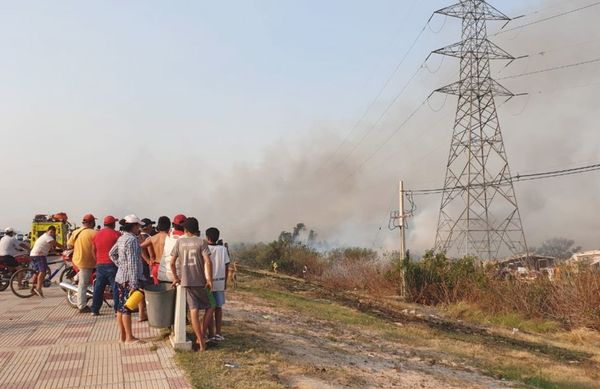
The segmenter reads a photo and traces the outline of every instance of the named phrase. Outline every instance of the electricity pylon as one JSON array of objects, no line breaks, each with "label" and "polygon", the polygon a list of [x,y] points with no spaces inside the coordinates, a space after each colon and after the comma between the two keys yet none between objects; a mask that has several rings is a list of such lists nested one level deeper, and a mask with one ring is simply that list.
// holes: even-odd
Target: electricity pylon
[{"label": "electricity pylon", "polygon": [[460,58],[460,80],[436,91],[458,96],[458,104],[439,216],[436,238],[436,249],[452,256],[473,256],[483,260],[495,259],[508,254],[527,253],[527,247],[506,153],[497,113],[494,96],[510,97],[516,96],[491,77],[490,60],[514,60],[514,57],[490,41],[487,36],[487,20],[510,22],[510,18],[482,0],[462,0],[457,4],[435,11],[439,14],[462,19],[462,41],[435,51],[433,53]]}]

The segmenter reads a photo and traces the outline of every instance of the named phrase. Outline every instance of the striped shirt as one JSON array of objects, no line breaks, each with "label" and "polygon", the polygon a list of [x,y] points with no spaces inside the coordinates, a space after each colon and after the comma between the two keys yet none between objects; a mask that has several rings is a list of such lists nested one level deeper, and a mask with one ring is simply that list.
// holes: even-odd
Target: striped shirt
[{"label": "striped shirt", "polygon": [[119,268],[114,281],[120,284],[128,282],[131,288],[136,289],[141,287],[141,281],[144,281],[142,261],[141,250],[138,238],[129,232],[125,232],[117,241],[110,251],[109,254],[111,261]]}]

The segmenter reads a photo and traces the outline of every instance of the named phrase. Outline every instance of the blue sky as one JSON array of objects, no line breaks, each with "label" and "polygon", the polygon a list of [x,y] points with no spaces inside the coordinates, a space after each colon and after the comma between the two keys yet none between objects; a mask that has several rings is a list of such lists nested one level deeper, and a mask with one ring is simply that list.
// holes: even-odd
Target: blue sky
[{"label": "blue sky", "polygon": [[[133,1],[56,1],[0,1],[0,117],[1,153],[8,167],[2,178],[11,190],[0,193],[0,201],[11,206],[2,212],[0,223],[25,228],[33,213],[67,211],[76,220],[89,210],[99,214],[133,212],[154,217],[182,209],[203,212],[200,203],[212,200],[200,195],[217,191],[216,175],[239,181],[239,171],[252,187],[280,161],[272,155],[314,158],[336,145],[357,121],[434,10],[452,4],[441,0],[343,0]],[[459,22],[438,17],[432,21],[432,28],[440,34],[427,30],[366,121],[372,122],[431,50],[459,41]],[[343,193],[349,196],[343,212],[354,223],[367,223],[374,228],[387,206],[389,195],[378,188],[392,186],[409,165],[385,171],[385,161],[375,161],[382,171],[376,182],[368,176],[353,188],[371,185],[379,193],[368,213],[374,217],[352,216],[352,210],[362,209],[372,192],[353,198],[347,187]],[[383,130],[390,130],[433,89],[456,79],[457,63],[449,59],[435,77],[420,75],[383,124]],[[432,144],[411,162],[433,153],[436,169],[417,175],[419,185],[441,183],[453,114],[451,105],[441,112],[439,122],[447,123]],[[543,8],[554,13],[581,1],[492,1],[502,11],[514,15]],[[526,33],[517,40],[507,36],[499,43],[518,54],[523,42],[537,49],[548,44]],[[292,169],[281,168],[281,183],[293,182]],[[415,135],[432,125],[419,121],[409,130]],[[259,198],[247,208],[264,207]],[[295,224],[294,214],[280,223]],[[164,203],[181,195],[180,204]],[[434,69],[441,61],[435,57],[431,65]],[[526,165],[517,154],[516,165]],[[226,216],[232,225],[237,216]],[[393,153],[394,143],[384,152]],[[416,169],[430,166],[420,162]],[[303,190],[315,189],[301,183]],[[277,223],[272,230],[285,228]]]}]

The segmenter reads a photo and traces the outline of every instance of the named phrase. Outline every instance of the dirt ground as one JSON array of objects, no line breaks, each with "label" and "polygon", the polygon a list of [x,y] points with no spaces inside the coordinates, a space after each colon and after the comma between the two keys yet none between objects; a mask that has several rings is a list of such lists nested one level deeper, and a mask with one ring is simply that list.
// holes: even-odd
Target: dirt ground
[{"label": "dirt ground", "polygon": [[344,293],[329,290],[320,285],[289,277],[249,270],[239,275],[239,288],[228,290],[224,313],[224,341],[203,353],[178,353],[176,358],[180,366],[187,372],[193,386],[199,388],[420,388],[490,388],[523,387],[569,389],[600,388],[600,340],[586,332],[578,332],[576,337],[566,334],[540,335],[521,331],[514,333],[502,328],[477,326],[443,317],[435,309],[407,308],[402,305],[360,296],[358,302]]},{"label": "dirt ground", "polygon": [[376,387],[381,388],[490,388],[509,387],[509,383],[487,377],[471,368],[445,359],[443,354],[404,345],[389,340],[376,333],[318,319],[278,305],[247,292],[235,291],[227,306],[227,326],[242,328],[254,333],[286,362],[286,369],[277,373],[279,379],[289,387],[298,388]]}]

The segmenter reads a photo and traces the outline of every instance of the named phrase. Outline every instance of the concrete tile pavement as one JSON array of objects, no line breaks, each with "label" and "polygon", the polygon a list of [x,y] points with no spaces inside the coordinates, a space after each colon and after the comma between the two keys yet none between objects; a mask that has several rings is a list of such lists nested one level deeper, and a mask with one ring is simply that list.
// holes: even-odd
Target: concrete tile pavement
[{"label": "concrete tile pavement", "polygon": [[159,330],[151,328],[145,323],[138,323],[136,314],[134,318],[134,335],[149,341],[144,344],[125,345],[118,342],[118,332],[112,310],[104,305],[100,317],[93,317],[89,314],[80,314],[66,302],[66,294],[57,285],[45,289],[45,299],[35,296],[28,299],[18,298],[8,289],[0,293],[0,389],[20,388],[52,389],[57,388],[164,388],[169,389],[190,387],[183,372],[177,368],[173,360],[174,352],[166,340],[152,340],[159,335]]}]

